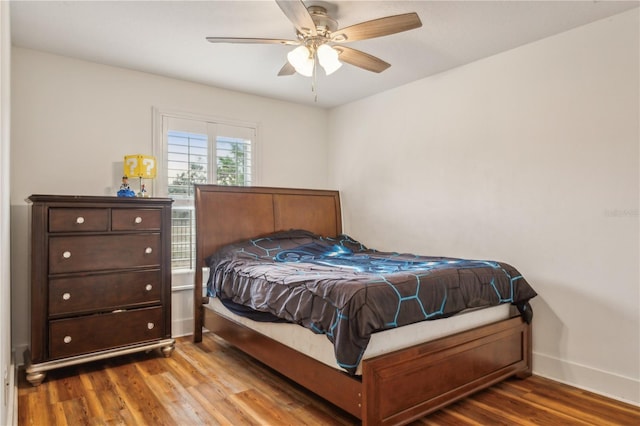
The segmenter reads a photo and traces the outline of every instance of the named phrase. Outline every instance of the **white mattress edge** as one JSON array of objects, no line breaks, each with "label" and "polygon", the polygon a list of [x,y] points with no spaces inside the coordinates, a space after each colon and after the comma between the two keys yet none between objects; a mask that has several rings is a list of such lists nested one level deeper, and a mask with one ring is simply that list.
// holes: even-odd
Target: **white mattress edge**
[{"label": "white mattress edge", "polygon": [[[374,333],[364,354],[363,359],[371,358],[422,343],[509,318],[512,313],[512,306],[507,303],[489,308],[469,310],[448,318],[420,322],[380,332]],[[332,344],[325,335],[317,334],[297,324],[283,323],[258,322],[232,313],[216,298],[211,297],[205,307],[228,319],[247,327],[317,360],[331,367],[342,370],[337,364]],[[359,365],[357,374],[361,374]]]}]

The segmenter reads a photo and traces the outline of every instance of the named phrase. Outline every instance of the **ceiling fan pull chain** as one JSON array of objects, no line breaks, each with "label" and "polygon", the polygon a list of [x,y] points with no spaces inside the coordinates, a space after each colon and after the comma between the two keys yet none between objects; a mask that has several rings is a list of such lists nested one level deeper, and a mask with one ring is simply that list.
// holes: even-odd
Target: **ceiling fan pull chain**
[{"label": "ceiling fan pull chain", "polygon": [[318,62],[317,57],[317,53],[314,49],[313,56],[313,62],[312,83],[312,91],[314,94],[314,102],[317,102],[317,66]]}]

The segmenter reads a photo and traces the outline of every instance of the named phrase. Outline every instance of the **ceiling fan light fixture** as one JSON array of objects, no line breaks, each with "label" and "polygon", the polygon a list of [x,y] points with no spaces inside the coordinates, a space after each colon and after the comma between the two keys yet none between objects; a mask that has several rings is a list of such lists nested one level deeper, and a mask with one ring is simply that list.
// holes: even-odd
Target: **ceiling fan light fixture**
[{"label": "ceiling fan light fixture", "polygon": [[305,46],[303,45],[298,47],[291,51],[287,54],[287,58],[289,62],[295,69],[298,73],[304,76],[309,77],[313,76],[314,61],[311,55],[311,51]]},{"label": "ceiling fan light fixture", "polygon": [[318,46],[317,53],[318,61],[325,71],[326,75],[329,75],[339,69],[342,65],[338,58],[339,54],[336,50],[329,46],[325,44]]}]

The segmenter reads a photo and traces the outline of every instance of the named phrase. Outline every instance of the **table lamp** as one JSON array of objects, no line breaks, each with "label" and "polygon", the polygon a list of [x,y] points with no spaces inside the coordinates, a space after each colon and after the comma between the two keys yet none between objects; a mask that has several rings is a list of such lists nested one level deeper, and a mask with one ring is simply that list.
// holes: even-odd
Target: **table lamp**
[{"label": "table lamp", "polygon": [[[140,182],[139,189],[137,196],[142,197],[148,197],[150,196],[141,180],[144,179],[154,179],[156,176],[157,166],[156,168],[157,162],[155,157],[137,154],[135,155],[126,155],[124,158],[124,169],[123,182],[125,178],[138,177]],[[127,197],[131,195],[123,195]]]}]

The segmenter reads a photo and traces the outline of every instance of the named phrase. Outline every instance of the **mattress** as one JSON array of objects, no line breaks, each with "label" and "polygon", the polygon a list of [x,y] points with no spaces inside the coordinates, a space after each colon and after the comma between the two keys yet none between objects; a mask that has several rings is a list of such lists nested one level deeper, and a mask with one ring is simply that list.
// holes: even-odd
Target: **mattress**
[{"label": "mattress", "polygon": [[[389,329],[373,333],[362,358],[364,360],[457,333],[506,319],[516,314],[515,306],[503,304],[482,309],[470,309],[451,317],[416,323],[397,328]],[[231,312],[216,298],[210,298],[205,308],[215,311],[217,314],[249,328],[338,370],[342,370],[336,360],[333,344],[329,340],[326,335],[316,334],[304,327],[293,323],[276,323],[255,321]],[[362,361],[355,370],[357,375],[361,375]]]}]

